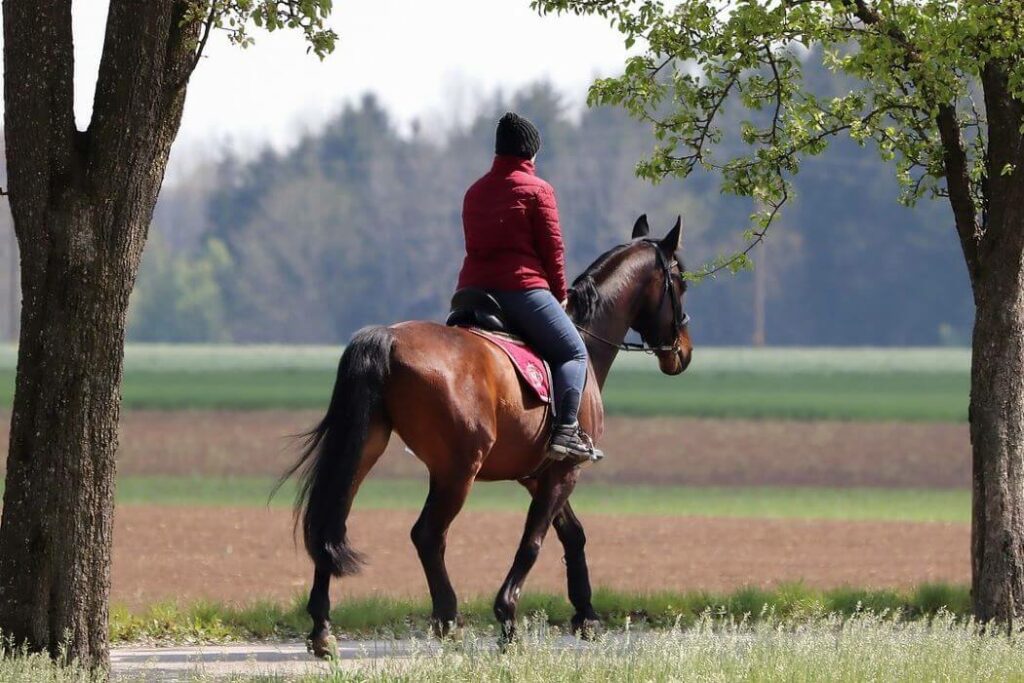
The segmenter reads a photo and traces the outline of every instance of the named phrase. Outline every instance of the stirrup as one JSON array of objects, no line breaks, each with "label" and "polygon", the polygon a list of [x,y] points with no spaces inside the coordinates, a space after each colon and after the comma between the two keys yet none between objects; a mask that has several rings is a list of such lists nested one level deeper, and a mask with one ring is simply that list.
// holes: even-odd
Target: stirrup
[{"label": "stirrup", "polygon": [[577,426],[573,435],[581,441],[586,450],[584,452],[557,445],[553,442],[557,436],[557,426],[548,447],[547,457],[556,461],[568,460],[579,466],[589,465],[598,462],[604,458],[604,453],[595,447],[591,438]]}]

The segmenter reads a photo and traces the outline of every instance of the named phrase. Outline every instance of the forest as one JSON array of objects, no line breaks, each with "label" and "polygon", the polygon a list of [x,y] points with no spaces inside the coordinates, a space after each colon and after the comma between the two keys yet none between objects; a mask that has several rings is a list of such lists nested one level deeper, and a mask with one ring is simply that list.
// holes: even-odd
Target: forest
[{"label": "forest", "polygon": [[[235,150],[163,189],[132,304],[129,335],[135,341],[342,343],[360,326],[409,319],[443,319],[462,259],[461,203],[464,190],[491,165],[494,123],[505,110],[515,110],[532,119],[543,132],[544,145],[537,161],[538,173],[556,187],[565,238],[570,279],[606,249],[626,240],[635,217],[646,212],[655,231],[666,231],[678,213],[683,216],[685,266],[694,270],[707,260],[739,249],[751,204],[720,194],[712,178],[699,176],[653,185],[634,176],[635,164],[651,151],[649,128],[618,110],[598,107],[574,111],[567,96],[541,81],[512,94],[495,94],[439,133],[416,121],[405,132],[371,93],[344,108],[321,130],[306,135],[290,149]],[[948,209],[940,202],[922,201],[913,212],[899,205],[897,181],[873,157],[877,152],[842,140],[822,156],[805,162],[796,180],[796,192],[765,244],[754,252],[755,272],[726,273],[691,286],[686,303],[697,345],[743,345],[761,340],[770,345],[967,345],[973,312],[966,275]],[[841,90],[856,84],[838,84],[809,63],[807,78]]]}]

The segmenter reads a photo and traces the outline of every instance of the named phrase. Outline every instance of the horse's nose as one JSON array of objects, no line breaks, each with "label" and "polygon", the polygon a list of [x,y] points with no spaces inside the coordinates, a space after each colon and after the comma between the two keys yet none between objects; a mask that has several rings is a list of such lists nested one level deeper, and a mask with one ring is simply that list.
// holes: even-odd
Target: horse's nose
[{"label": "horse's nose", "polygon": [[680,369],[680,373],[686,370],[692,359],[692,354],[693,352],[692,347],[681,348],[678,354]]}]

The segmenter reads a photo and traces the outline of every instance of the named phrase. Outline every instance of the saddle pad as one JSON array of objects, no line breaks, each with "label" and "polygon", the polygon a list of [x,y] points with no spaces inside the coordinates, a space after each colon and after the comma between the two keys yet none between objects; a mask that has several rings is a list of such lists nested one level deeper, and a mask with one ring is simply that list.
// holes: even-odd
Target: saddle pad
[{"label": "saddle pad", "polygon": [[494,334],[475,328],[466,328],[466,330],[487,340],[499,347],[511,360],[519,375],[542,402],[551,404],[551,391],[552,381],[548,365],[528,346],[520,340],[504,335]]}]

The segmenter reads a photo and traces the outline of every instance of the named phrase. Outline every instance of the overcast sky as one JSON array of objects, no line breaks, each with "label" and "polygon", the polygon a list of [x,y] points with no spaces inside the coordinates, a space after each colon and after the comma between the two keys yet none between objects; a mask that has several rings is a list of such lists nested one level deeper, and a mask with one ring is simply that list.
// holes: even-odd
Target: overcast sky
[{"label": "overcast sky", "polygon": [[[286,145],[366,92],[376,93],[404,126],[415,117],[430,123],[471,111],[477,101],[499,87],[507,91],[546,77],[580,104],[593,77],[621,70],[625,54],[621,37],[598,18],[536,16],[526,0],[337,0],[330,23],[340,36],[339,48],[323,62],[308,54],[300,37],[292,32],[256,33],[256,45],[245,50],[229,45],[223,35],[215,35],[191,83],[175,157],[190,157],[226,144],[246,147],[269,141],[277,146]],[[78,0],[74,1],[76,68],[76,115],[81,128],[88,122],[106,15],[108,0]]]}]

